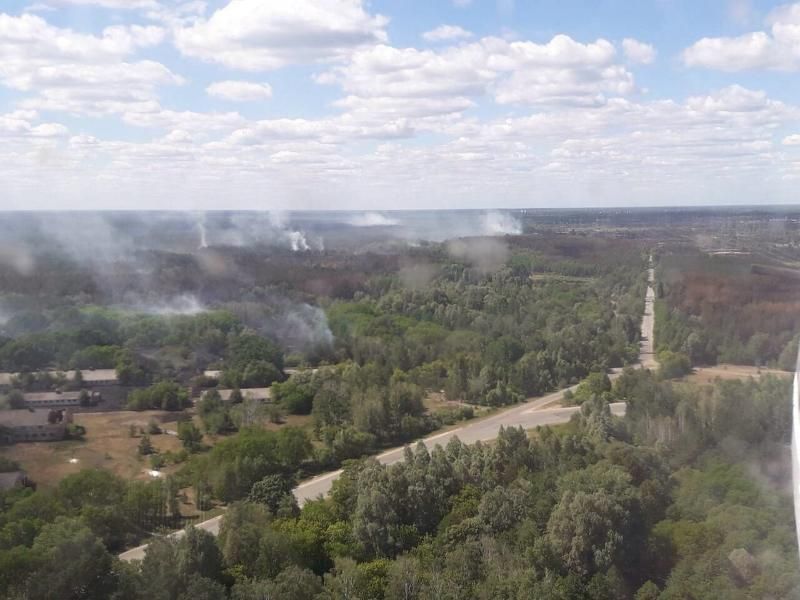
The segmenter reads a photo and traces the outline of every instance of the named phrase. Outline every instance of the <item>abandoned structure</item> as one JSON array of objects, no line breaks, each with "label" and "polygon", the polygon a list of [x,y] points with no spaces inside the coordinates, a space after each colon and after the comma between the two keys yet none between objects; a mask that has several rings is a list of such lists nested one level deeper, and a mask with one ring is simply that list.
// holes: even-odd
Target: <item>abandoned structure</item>
[{"label": "abandoned structure", "polygon": [[67,433],[67,425],[72,423],[72,413],[67,409],[54,409],[50,410],[44,409],[35,410],[31,409],[20,409],[0,411],[0,443],[10,443],[34,441],[56,441],[64,439]]},{"label": "abandoned structure", "polygon": [[[33,409],[40,408],[70,407],[81,406],[81,391],[70,392],[53,391],[49,392],[37,392],[25,393],[24,396],[26,406]],[[97,392],[92,392],[88,394],[86,405],[94,405],[101,401],[101,395]]]}]

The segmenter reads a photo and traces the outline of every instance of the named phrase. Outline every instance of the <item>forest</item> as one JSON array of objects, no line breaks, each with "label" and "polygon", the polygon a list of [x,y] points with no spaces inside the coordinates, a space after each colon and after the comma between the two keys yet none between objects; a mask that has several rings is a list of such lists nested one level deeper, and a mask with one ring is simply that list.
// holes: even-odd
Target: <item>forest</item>
[{"label": "forest", "polygon": [[[73,385],[52,375],[32,375],[41,369],[114,368],[127,396],[127,408],[182,411],[192,404],[183,387],[199,394],[217,387],[235,389],[273,386],[275,405],[265,411],[241,402],[225,403],[207,392],[197,406],[207,433],[230,435],[240,428],[271,420],[280,424],[283,415],[312,415],[315,451],[308,461],[308,472],[331,467],[391,445],[406,442],[473,413],[467,404],[496,408],[576,383],[588,375],[636,360],[645,283],[643,244],[625,240],[541,234],[500,238],[478,238],[387,249],[375,254],[354,254],[349,250],[286,254],[269,247],[249,249],[223,247],[207,250],[232,270],[225,272],[225,291],[203,296],[206,256],[197,252],[181,255],[150,252],[150,293],[198,294],[195,307],[182,313],[145,311],[146,307],[115,302],[137,291],[136,277],[121,291],[114,286],[119,272],[129,272],[124,261],[83,275],[95,283],[83,292],[59,296],[62,267],[66,273],[83,273],[85,267],[45,253],[37,263],[37,271],[24,276],[8,271],[5,305],[17,308],[1,328],[0,370],[19,373],[16,386],[28,391]],[[430,412],[424,401],[434,391],[462,406]],[[319,285],[311,296],[306,283],[336,276],[352,287]],[[285,269],[306,272],[309,278],[293,288]],[[46,276],[37,294],[29,295],[28,278]],[[222,370],[218,382],[202,376],[205,369]],[[198,454],[203,446],[191,442],[186,449]],[[350,276],[356,266],[362,270],[358,282]],[[285,368],[302,368],[287,379]]]},{"label": "forest", "polygon": [[593,395],[568,425],[528,432],[509,427],[492,443],[467,446],[456,440],[430,451],[421,446],[407,448],[405,461],[388,467],[369,459],[348,461],[329,498],[309,502],[299,509],[291,493],[292,475],[309,449],[301,437],[283,432],[284,438],[253,432],[243,433],[214,448],[207,458],[211,464],[236,464],[253,477],[221,478],[222,493],[241,499],[229,506],[218,538],[191,527],[182,539],[154,539],[141,563],[120,563],[112,553],[145,519],[169,517],[169,494],[157,515],[146,515],[147,495],[156,496],[169,481],[133,487],[101,471],[86,471],[66,479],[53,489],[17,491],[3,495],[0,519],[0,573],[7,598],[221,599],[306,598],[366,599],[549,598],[577,599],[790,598],[800,593],[791,499],[787,485],[790,426],[787,382],[767,376],[758,381],[722,381],[713,386],[669,383],[646,371],[630,369],[614,382],[610,397],[629,403],[625,418],[611,417],[606,401]]},{"label": "forest", "polygon": [[[795,358],[794,282],[751,270],[753,258],[708,255],[692,247],[663,245],[657,251],[656,319],[657,373],[626,368],[638,359],[647,260],[654,243],[647,232],[575,232],[593,221],[556,231],[532,226],[524,234],[408,244],[371,242],[363,249],[339,246],[295,252],[268,245],[148,248],[93,262],[43,245],[29,270],[0,262],[0,370],[18,374],[0,408],[17,408],[25,391],[80,388],[57,372],[75,368],[116,370],[123,402],[112,410],[163,411],[176,417],[173,450],[156,452],[154,438],[165,433],[158,422],[129,428],[139,463],[167,475],[130,481],[105,470],[90,469],[0,493],[0,596],[14,599],[217,600],[309,599],[385,600],[562,598],[567,599],[800,598],[800,580],[788,483],[789,391],[785,380],[720,381],[710,385],[671,381],[695,365],[723,361],[788,366]],[[456,440],[430,450],[414,441],[439,428],[580,383],[563,401],[580,407],[569,424],[529,431],[507,428],[492,442],[467,445]],[[329,497],[298,504],[291,490],[309,476],[342,468]],[[218,537],[191,525],[200,516],[225,511]],[[405,443],[405,460],[387,467],[369,456]],[[150,542],[142,562],[120,562],[117,554],[144,541]],[[269,403],[245,397],[246,388],[269,388]],[[611,416],[609,402],[626,402],[625,417]],[[0,473],[25,467],[0,456]],[[184,528],[181,538],[159,535]]]},{"label": "forest", "polygon": [[686,354],[695,365],[723,363],[748,364],[794,370],[798,344],[800,340],[800,279],[782,274],[780,268],[772,270],[757,270],[759,262],[782,265],[767,257],[748,253],[741,255],[707,255],[694,248],[679,247],[664,251],[659,259],[657,300],[655,309],[656,343],[659,349]]}]

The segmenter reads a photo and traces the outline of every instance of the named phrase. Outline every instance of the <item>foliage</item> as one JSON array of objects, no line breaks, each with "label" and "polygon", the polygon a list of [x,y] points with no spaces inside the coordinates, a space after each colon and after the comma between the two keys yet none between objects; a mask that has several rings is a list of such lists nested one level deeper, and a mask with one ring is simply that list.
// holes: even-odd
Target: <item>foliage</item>
[{"label": "foliage", "polygon": [[128,407],[132,410],[139,410],[156,409],[172,411],[178,411],[190,405],[190,400],[187,391],[178,384],[173,382],[161,381],[147,388],[134,390],[128,395]]}]

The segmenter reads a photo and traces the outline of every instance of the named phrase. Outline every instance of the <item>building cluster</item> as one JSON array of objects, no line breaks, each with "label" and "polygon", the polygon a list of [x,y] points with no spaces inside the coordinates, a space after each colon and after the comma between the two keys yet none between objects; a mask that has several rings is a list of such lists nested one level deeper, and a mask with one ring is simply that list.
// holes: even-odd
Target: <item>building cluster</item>
[{"label": "building cluster", "polygon": [[0,415],[0,442],[8,444],[19,442],[42,441],[55,441],[64,439],[67,434],[67,426],[73,422],[72,412],[67,408],[62,409],[23,409],[3,411]]},{"label": "building cluster", "polygon": [[[39,441],[55,441],[64,439],[67,435],[67,426],[73,421],[72,410],[81,406],[93,406],[102,401],[102,393],[96,390],[64,391],[60,390],[36,392],[27,392],[23,394],[25,408],[20,408],[0,411],[0,443],[9,443]],[[114,385],[118,383],[115,369],[88,369],[80,371],[80,376],[74,371],[46,371],[32,375],[36,377],[49,376],[57,381],[61,379],[71,382],[80,381],[85,388],[94,388]],[[0,376],[0,390],[11,390],[26,374],[2,372]]]}]

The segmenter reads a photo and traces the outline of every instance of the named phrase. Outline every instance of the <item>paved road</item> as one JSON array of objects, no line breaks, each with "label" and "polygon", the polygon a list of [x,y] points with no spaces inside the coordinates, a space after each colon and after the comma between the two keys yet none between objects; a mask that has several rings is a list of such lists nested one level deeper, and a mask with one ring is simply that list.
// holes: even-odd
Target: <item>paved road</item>
[{"label": "paved road", "polygon": [[658,365],[655,359],[653,343],[654,331],[654,305],[655,295],[653,287],[654,279],[654,269],[651,267],[648,271],[648,279],[650,284],[647,289],[645,300],[645,309],[641,326],[640,359],[640,363],[644,368],[651,369],[656,369]]},{"label": "paved road", "polygon": [[[567,422],[580,407],[566,407],[540,408],[534,405],[539,402],[553,403],[561,399],[563,392],[557,392],[533,402],[517,405],[513,409],[499,413],[483,420],[424,439],[425,444],[430,450],[436,445],[446,445],[448,441],[455,437],[468,444],[495,439],[501,426],[508,427],[520,426],[526,429],[531,429],[537,426],[558,424]],[[294,491],[299,504],[325,495],[329,492],[333,482],[337,479],[341,470],[316,477],[299,485]],[[384,464],[391,464],[403,460],[404,448],[391,449],[377,456],[377,460]],[[624,415],[625,403],[613,403],[610,408],[615,415]]]},{"label": "paved road", "polygon": [[[579,407],[550,407],[562,399],[565,389],[541,397],[532,399],[486,418],[470,422],[460,427],[425,438],[423,441],[430,450],[437,444],[444,446],[451,439],[456,436],[466,444],[495,439],[501,427],[521,427],[531,429],[537,426],[558,424],[567,422]],[[655,368],[656,364],[652,351],[653,328],[653,305],[654,293],[652,285],[647,289],[645,308],[642,324],[642,339],[640,354],[640,365],[646,368]],[[341,469],[315,477],[300,484],[293,491],[300,506],[309,500],[327,495],[333,483],[341,473]],[[391,464],[403,459],[404,447],[399,447],[387,451],[375,457],[383,464]],[[222,515],[201,523],[196,526],[216,535],[219,531]],[[122,560],[139,560],[143,558],[147,546],[143,545],[119,555]],[[610,406],[614,415],[623,415],[625,411],[625,403],[615,403]],[[649,271],[649,280],[651,284],[655,280],[652,267]],[[183,530],[169,535],[179,537],[183,535]],[[614,379],[620,371],[616,370],[609,376]],[[577,386],[567,388],[574,391]]]}]

